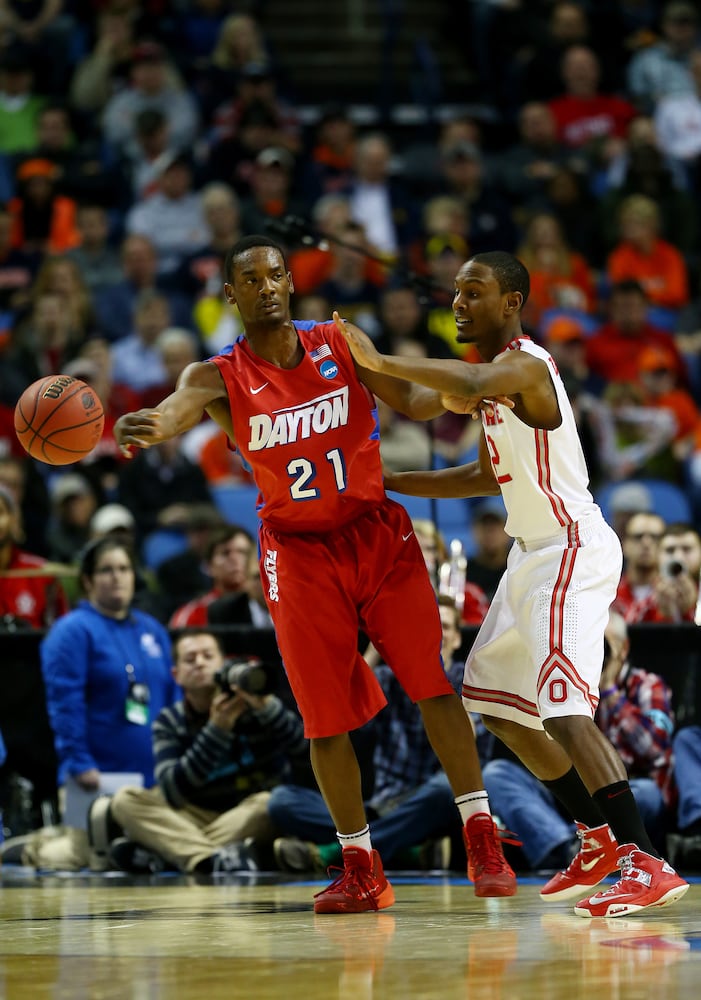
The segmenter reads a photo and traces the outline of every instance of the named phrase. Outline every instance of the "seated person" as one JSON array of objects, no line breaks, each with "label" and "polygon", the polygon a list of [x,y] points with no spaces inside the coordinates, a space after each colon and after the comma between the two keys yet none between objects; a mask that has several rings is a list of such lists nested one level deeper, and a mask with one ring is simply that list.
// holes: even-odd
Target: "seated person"
[{"label": "seated person", "polygon": [[199,630],[180,634],[174,641],[174,678],[184,692],[183,700],[164,708],[156,718],[152,732],[158,785],[149,789],[125,787],[116,792],[111,804],[111,816],[124,830],[127,838],[119,838],[111,844],[110,856],[115,867],[134,873],[156,872],[168,864],[181,871],[206,874],[251,869],[256,864],[244,841],[252,838],[258,843],[272,842],[274,830],[267,808],[271,788],[290,777],[292,759],[307,760],[308,748],[300,718],[273,693],[251,693],[243,675],[233,684],[215,679],[226,663],[218,638],[211,633]]}]

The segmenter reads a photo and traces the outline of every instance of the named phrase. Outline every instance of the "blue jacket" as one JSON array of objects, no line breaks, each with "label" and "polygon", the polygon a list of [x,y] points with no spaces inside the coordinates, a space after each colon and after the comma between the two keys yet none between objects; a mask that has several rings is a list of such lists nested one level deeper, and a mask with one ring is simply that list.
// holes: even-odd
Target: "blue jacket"
[{"label": "blue jacket", "polygon": [[[58,781],[62,785],[67,775],[76,775],[86,770],[142,772],[146,788],[154,784],[154,766],[151,729],[154,720],[163,707],[172,703],[180,694],[171,674],[172,660],[170,638],[164,626],[150,615],[135,609],[121,622],[103,615],[87,601],[81,601],[75,609],[58,620],[41,643],[40,652],[50,722],[54,733],[59,765]],[[127,720],[125,710],[129,686],[128,663],[134,667],[133,678],[136,683],[148,685],[150,696],[148,725],[140,725]]]}]

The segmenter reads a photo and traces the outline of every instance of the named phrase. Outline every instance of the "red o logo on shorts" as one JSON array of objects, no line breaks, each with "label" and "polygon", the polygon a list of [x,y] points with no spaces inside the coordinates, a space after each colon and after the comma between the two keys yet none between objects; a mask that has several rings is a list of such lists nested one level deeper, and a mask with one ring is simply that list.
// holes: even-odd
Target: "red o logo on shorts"
[{"label": "red o logo on shorts", "polygon": [[549,695],[549,699],[551,702],[556,704],[563,703],[567,700],[567,686],[564,680],[557,678],[550,681],[548,688]]}]

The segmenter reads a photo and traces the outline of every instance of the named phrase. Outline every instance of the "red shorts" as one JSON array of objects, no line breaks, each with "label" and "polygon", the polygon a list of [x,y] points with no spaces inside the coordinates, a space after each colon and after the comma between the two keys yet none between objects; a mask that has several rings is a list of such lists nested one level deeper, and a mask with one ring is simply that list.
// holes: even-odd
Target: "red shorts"
[{"label": "red shorts", "polygon": [[454,692],[440,662],[441,626],[436,597],[407,511],[388,497],[381,505],[332,533],[283,535],[262,525],[260,566],[264,589],[286,673],[303,720],[306,737],[322,737],[347,732],[366,724],[387,702],[372,669],[358,652],[358,629],[365,632],[413,702]]}]

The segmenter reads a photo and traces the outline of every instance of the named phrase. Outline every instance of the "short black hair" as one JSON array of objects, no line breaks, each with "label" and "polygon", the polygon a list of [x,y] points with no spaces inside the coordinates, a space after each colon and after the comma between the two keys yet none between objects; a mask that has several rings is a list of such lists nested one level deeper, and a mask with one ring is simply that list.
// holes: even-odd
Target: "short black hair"
[{"label": "short black hair", "polygon": [[233,277],[233,268],[235,260],[245,252],[251,249],[259,247],[269,247],[277,251],[280,255],[283,261],[286,271],[289,271],[289,267],[285,252],[282,246],[274,240],[264,235],[254,234],[242,238],[235,243],[229,250],[226,255],[224,263],[224,272],[225,280],[231,281]]},{"label": "short black hair", "polygon": [[220,635],[209,629],[205,626],[192,626],[179,629],[171,633],[171,642],[172,656],[174,663],[177,659],[177,651],[180,643],[184,638],[196,637],[201,635],[211,637],[215,642],[220,652],[223,656],[225,652],[223,641]]},{"label": "short black hair", "polygon": [[528,271],[519,259],[512,254],[502,251],[491,251],[474,255],[469,259],[491,269],[498,284],[502,294],[516,291],[521,293],[524,306],[530,294],[530,279]]},{"label": "short black hair", "polygon": [[208,562],[212,559],[217,549],[235,538],[241,535],[245,536],[253,549],[254,540],[251,534],[245,527],[235,524],[228,524],[214,529],[210,534],[205,551],[205,557]]}]

